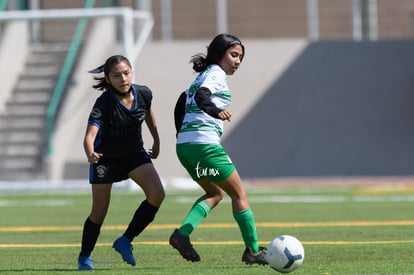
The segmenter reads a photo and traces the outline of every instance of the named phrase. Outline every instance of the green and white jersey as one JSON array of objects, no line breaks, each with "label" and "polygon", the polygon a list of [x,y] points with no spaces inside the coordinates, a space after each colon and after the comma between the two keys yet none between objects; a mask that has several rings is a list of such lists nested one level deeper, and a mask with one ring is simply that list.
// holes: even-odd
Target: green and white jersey
[{"label": "green and white jersey", "polygon": [[208,67],[205,71],[199,74],[191,85],[186,91],[187,96],[186,100],[185,113],[182,126],[177,136],[177,144],[185,143],[220,144],[220,138],[223,132],[223,121],[215,118],[209,115],[199,108],[195,101],[194,97],[198,90],[202,87],[208,88],[212,92],[211,100],[219,109],[224,110],[228,107],[231,101],[231,94],[226,81],[227,76],[224,70],[220,66],[213,64]]}]

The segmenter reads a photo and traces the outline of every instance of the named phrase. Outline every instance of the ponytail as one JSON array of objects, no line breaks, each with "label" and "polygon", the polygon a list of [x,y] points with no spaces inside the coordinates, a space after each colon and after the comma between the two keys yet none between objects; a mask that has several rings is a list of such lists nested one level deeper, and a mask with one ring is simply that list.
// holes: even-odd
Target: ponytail
[{"label": "ponytail", "polygon": [[127,58],[121,55],[115,55],[108,58],[105,63],[92,70],[88,71],[88,73],[95,74],[104,73],[104,77],[100,77],[94,76],[94,78],[97,82],[96,84],[92,86],[95,89],[103,91],[108,90],[113,86],[106,81],[106,77],[114,66],[122,62],[126,62],[129,66],[131,68],[132,68],[131,64]]},{"label": "ponytail", "polygon": [[200,53],[199,54],[193,55],[191,58],[190,63],[194,64],[193,65],[193,70],[196,72],[201,72],[205,70],[209,64],[208,65],[206,57],[204,54]]}]

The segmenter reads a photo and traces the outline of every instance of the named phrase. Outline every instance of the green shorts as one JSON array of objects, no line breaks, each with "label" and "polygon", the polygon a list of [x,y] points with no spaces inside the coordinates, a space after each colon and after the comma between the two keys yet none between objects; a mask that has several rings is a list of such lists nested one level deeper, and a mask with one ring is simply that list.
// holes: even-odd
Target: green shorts
[{"label": "green shorts", "polygon": [[236,168],[222,146],[218,144],[214,145],[204,144],[187,144],[177,144],[176,149],[177,155],[181,163],[189,173],[193,180],[198,181],[203,178],[207,177],[210,182],[219,182],[229,177]]}]

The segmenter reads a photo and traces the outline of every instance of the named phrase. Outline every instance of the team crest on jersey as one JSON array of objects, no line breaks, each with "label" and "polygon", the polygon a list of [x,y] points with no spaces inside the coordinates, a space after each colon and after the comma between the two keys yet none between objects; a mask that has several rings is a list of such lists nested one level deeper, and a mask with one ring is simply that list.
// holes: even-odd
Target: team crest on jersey
[{"label": "team crest on jersey", "polygon": [[100,117],[101,117],[102,114],[101,113],[100,109],[96,108],[93,108],[92,113],[91,111],[91,116],[96,119]]},{"label": "team crest on jersey", "polygon": [[107,167],[103,165],[98,165],[96,169],[98,179],[99,178],[103,178],[105,176],[107,169]]}]

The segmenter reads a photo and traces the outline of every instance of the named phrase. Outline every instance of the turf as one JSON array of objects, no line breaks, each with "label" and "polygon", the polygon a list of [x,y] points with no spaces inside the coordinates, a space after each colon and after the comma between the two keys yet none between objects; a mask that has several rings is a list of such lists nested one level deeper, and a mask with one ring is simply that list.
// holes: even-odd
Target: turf
[{"label": "turf", "polygon": [[[414,262],[411,257],[414,253],[414,218],[412,209],[414,194],[413,189],[366,187],[335,187],[298,187],[248,188],[249,199],[254,212],[261,244],[266,245],[275,237],[281,234],[292,234],[303,242],[306,254],[304,264],[292,274],[413,274]],[[111,247],[112,243],[123,231],[135,209],[144,197],[141,191],[114,190],[109,212],[93,255],[95,271],[101,274],[123,274],[132,272],[145,274],[278,274],[267,266],[247,266],[241,263],[243,247],[240,234],[231,214],[230,202],[227,197],[192,235],[192,242],[202,258],[201,262],[191,263],[184,260],[168,244],[168,239],[174,228],[178,226],[195,198],[199,195],[200,191],[181,191],[167,190],[167,197],[154,222],[146,231],[134,241],[134,253],[137,259],[137,266],[133,267],[122,262],[121,258]],[[0,274],[70,274],[77,271],[77,258],[83,222],[88,214],[91,203],[89,193],[19,193],[0,194]]]}]

